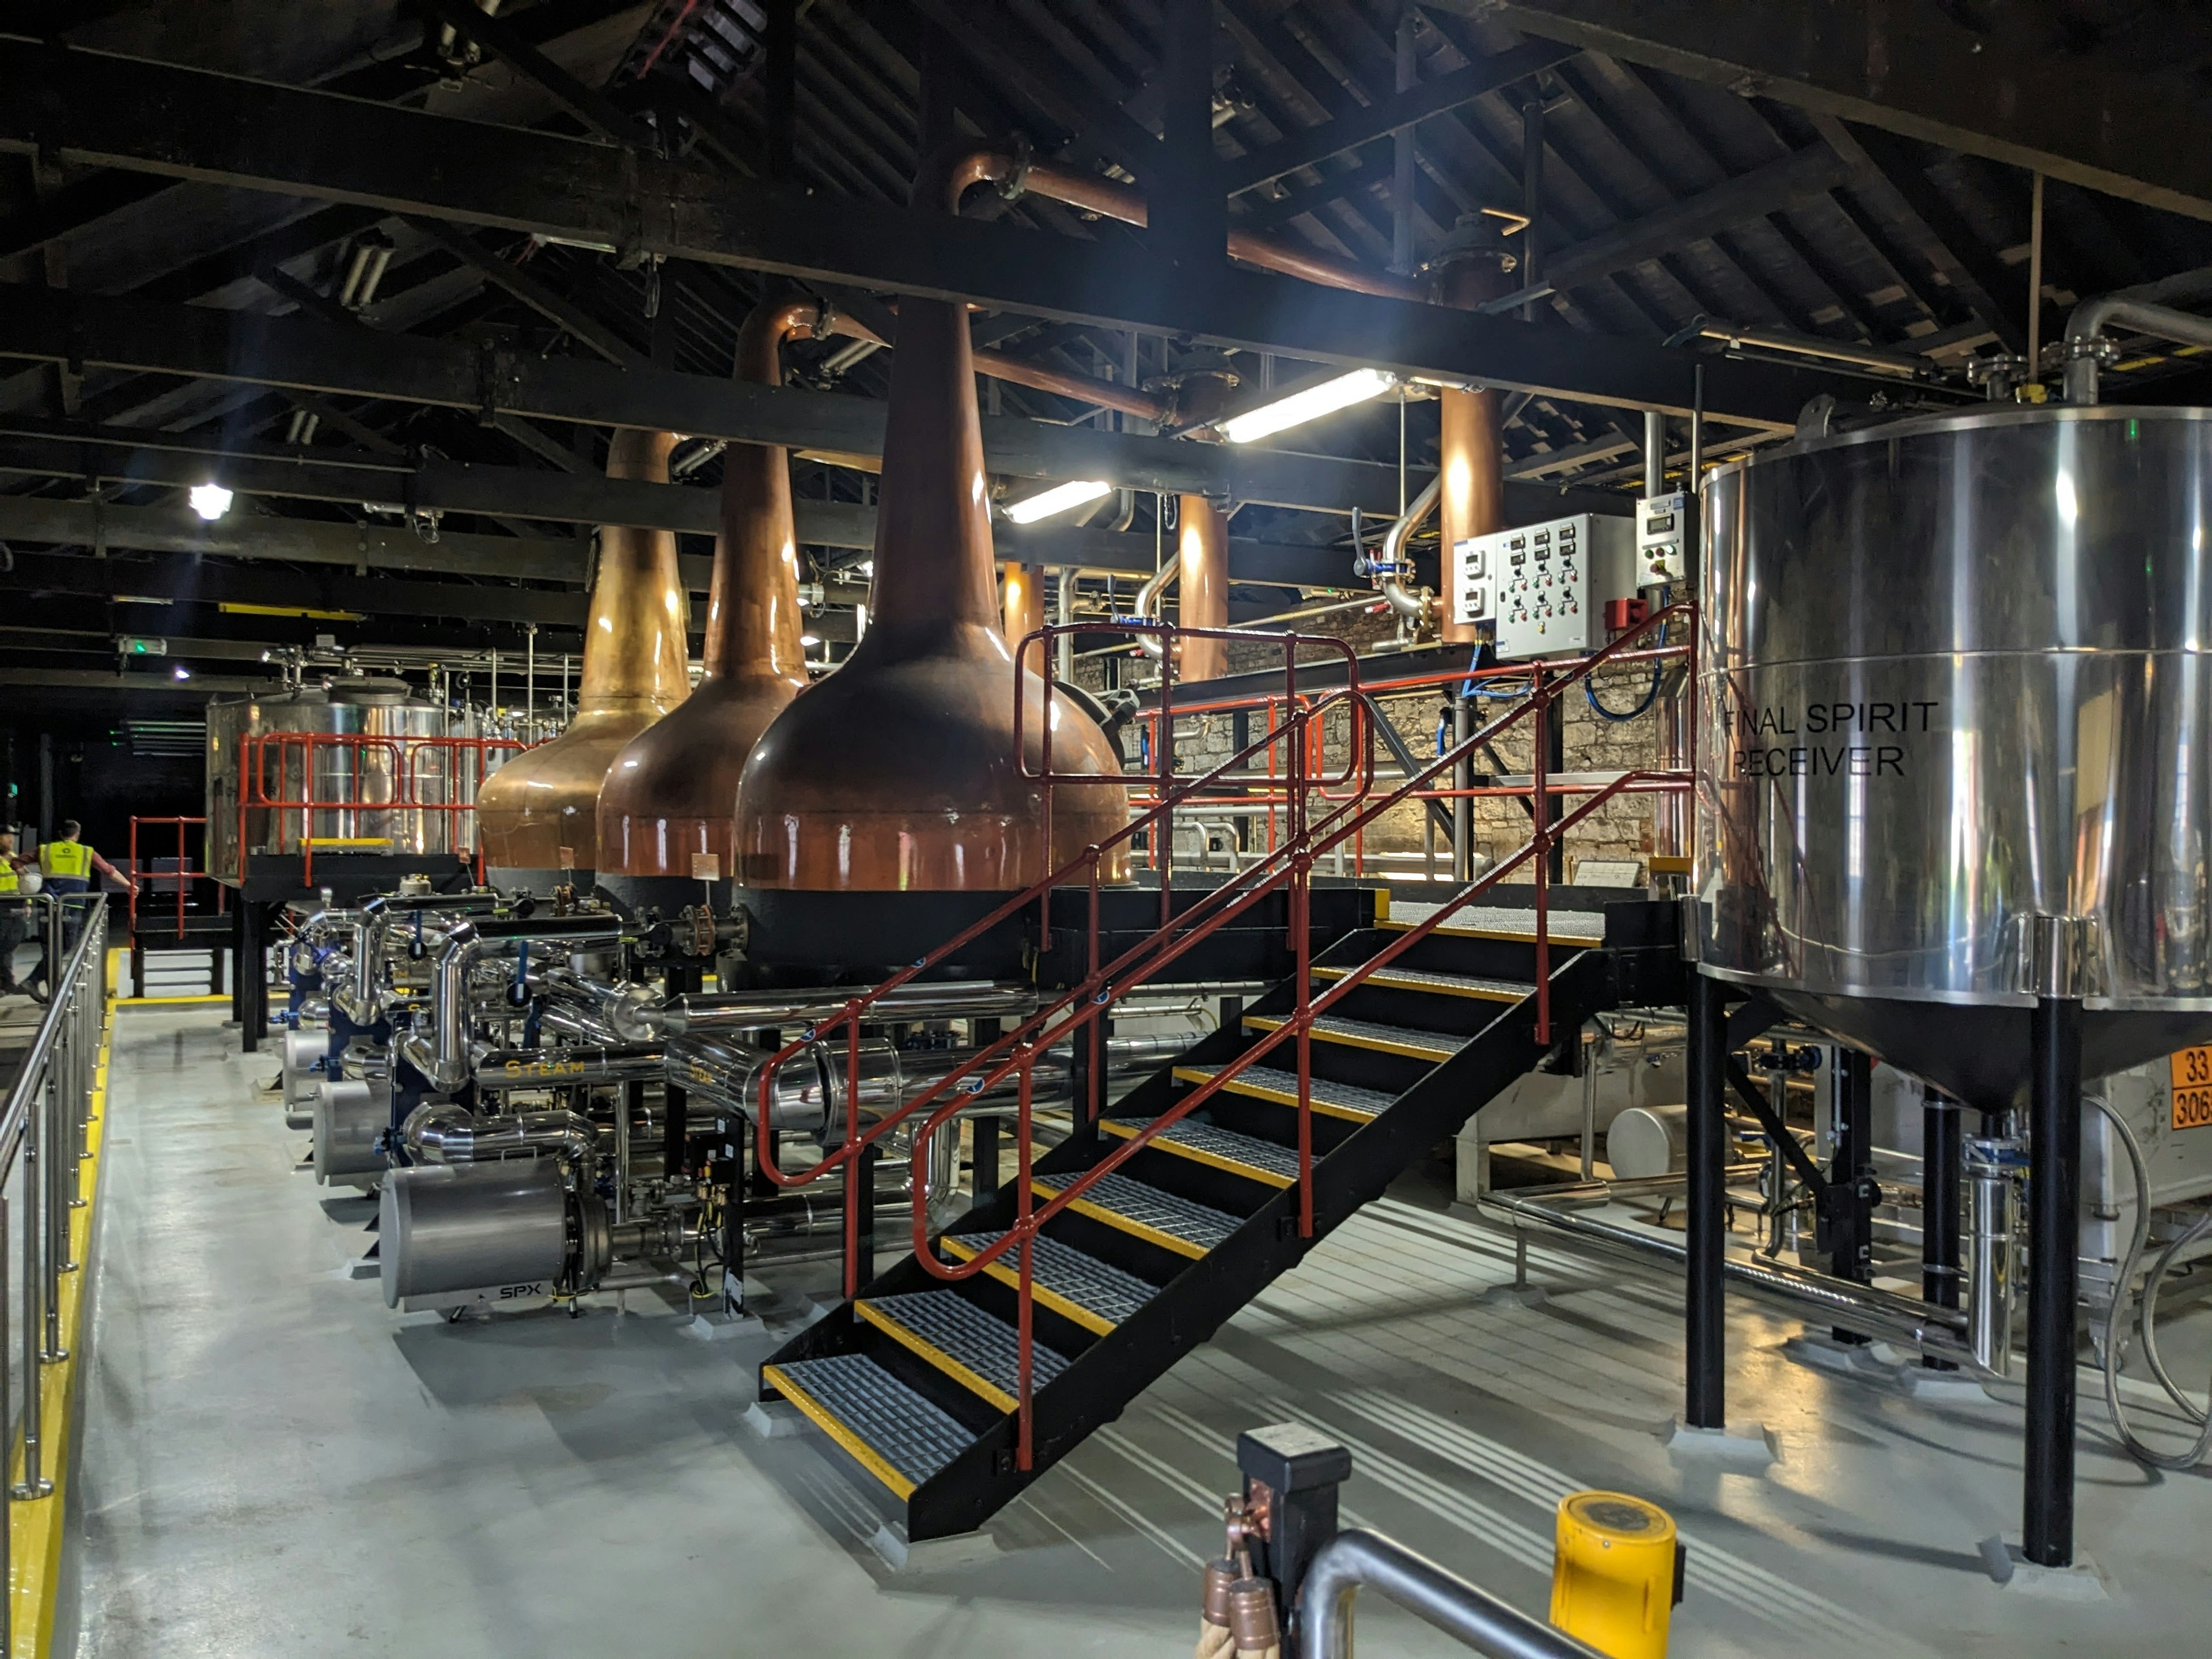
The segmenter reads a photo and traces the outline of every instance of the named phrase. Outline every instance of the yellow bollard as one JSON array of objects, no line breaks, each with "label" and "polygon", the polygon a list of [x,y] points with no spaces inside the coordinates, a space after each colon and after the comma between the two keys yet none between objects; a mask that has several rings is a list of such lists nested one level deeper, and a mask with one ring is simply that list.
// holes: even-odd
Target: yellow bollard
[{"label": "yellow bollard", "polygon": [[1558,1510],[1551,1624],[1615,1659],[1665,1659],[1677,1581],[1676,1526],[1668,1513],[1638,1498],[1595,1490],[1571,1494],[1561,1500]]}]

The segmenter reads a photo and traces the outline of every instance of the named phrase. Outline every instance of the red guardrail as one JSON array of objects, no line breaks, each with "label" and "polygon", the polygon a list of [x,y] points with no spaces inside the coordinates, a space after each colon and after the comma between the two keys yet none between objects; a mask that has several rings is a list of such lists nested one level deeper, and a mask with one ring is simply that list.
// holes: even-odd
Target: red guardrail
[{"label": "red guardrail", "polygon": [[[1625,662],[1690,657],[1690,644],[1632,653],[1630,647],[1670,620],[1692,621],[1695,609],[1676,605],[1571,665],[1539,661],[1510,671],[1527,680],[1527,696],[1390,792],[1372,800],[1375,759],[1370,726],[1373,690],[1360,684],[1358,660],[1340,640],[1159,624],[1117,624],[1123,631],[1158,635],[1166,647],[1156,751],[1157,800],[1114,837],[1087,849],[828,1019],[807,1029],[763,1066],[755,1115],[758,1169],[778,1188],[801,1186],[850,1166],[896,1128],[927,1110],[912,1137],[913,1241],[917,1261],[930,1275],[950,1281],[985,1271],[1012,1250],[1018,1260],[1018,1468],[1032,1468],[1032,1246],[1041,1227],[1248,1068],[1288,1042],[1296,1043],[1300,1237],[1314,1234],[1310,1041],[1314,1021],[1523,864],[1532,864],[1536,908],[1536,1040],[1549,1042],[1551,1012],[1548,854],[1564,835],[1629,790],[1686,791],[1690,771],[1632,770],[1589,790],[1571,811],[1555,817],[1545,738],[1558,696],[1601,668]],[[1285,1021],[1067,1184],[1040,1207],[1030,1182],[1033,1152],[1033,1074],[1038,1055],[1062,1040],[1088,1036],[1092,1061],[1076,1106],[1086,1127],[1103,1115],[1104,1021],[1115,1004],[1265,897],[1285,890],[1297,1005]],[[1532,834],[1527,843],[1316,997],[1310,983],[1310,875],[1316,860],[1407,799],[1436,793],[1432,781],[1524,720],[1531,726],[1535,753],[1530,783],[1491,793],[1524,793],[1531,803]],[[1036,902],[1048,931],[1051,892],[1081,880],[1089,888],[1086,971],[1081,982],[865,1130],[860,1121],[860,1031],[867,1011],[884,994],[946,961],[969,942]],[[954,1265],[939,1260],[930,1249],[925,1179],[929,1139],[957,1118],[965,1097],[1017,1078],[1017,1213],[1012,1228],[976,1255]],[[1281,644],[1286,665],[1283,721],[1205,775],[1179,775],[1173,768],[1175,641],[1185,636]],[[1170,909],[1173,812],[1263,750],[1282,744],[1287,760],[1285,836],[1248,867],[1176,915]],[[847,1036],[846,1124],[842,1144],[803,1170],[782,1170],[769,1125],[776,1073],[809,1046],[842,1029]],[[1100,963],[1100,871],[1109,851],[1157,825],[1161,890],[1160,928],[1109,963]],[[1121,781],[1093,775],[1054,774],[1045,725],[1040,769],[1031,771],[1020,743],[1032,645],[1048,664],[1054,638],[1070,629],[1051,625],[1027,636],[1016,652],[1017,752],[1042,786],[1048,848],[1055,787],[1097,786]],[[1297,648],[1329,646],[1346,657],[1346,685],[1314,697],[1297,689]],[[1309,774],[1310,735],[1340,703],[1348,714],[1346,763],[1333,779]],[[860,1182],[845,1181],[845,1296],[856,1295]],[[1310,795],[1334,801],[1317,818],[1310,818]]]}]

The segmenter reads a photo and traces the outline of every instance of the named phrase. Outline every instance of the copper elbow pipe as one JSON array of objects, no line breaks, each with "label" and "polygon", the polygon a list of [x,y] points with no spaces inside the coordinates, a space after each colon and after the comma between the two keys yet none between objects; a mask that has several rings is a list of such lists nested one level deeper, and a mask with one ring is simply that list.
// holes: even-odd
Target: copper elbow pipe
[{"label": "copper elbow pipe", "polygon": [[[477,808],[479,842],[494,878],[537,885],[557,879],[564,871],[588,883],[598,863],[597,800],[610,766],[624,744],[683,702],[688,693],[687,603],[672,532],[609,525],[602,527],[586,630],[574,715],[561,735],[508,761],[484,781]],[[607,465],[608,477],[665,483],[676,434],[623,429],[612,438]]]},{"label": "copper elbow pipe", "polygon": [[[807,684],[798,588],[799,575],[787,452],[781,447],[733,443],[726,449],[718,539],[711,573],[702,683],[683,708],[639,735],[616,757],[597,804],[600,842],[607,851],[601,881],[631,902],[674,896],[672,890],[641,887],[638,883],[694,881],[711,868],[719,880],[731,876],[737,782],[755,740]],[[736,377],[767,386],[781,383],[781,349],[787,339],[811,337],[823,325],[823,307],[811,298],[786,294],[757,305],[741,327],[735,358]]]},{"label": "copper elbow pipe", "polygon": [[[1030,191],[1081,210],[1140,228],[1148,226],[1147,201],[1140,191],[1087,173],[1000,151],[985,150],[967,153],[941,165],[941,176],[953,208],[968,188],[984,183],[994,184],[1013,198]],[[1225,251],[1232,259],[1325,286],[1389,298],[1429,303],[1431,296],[1425,282],[1368,270],[1297,243],[1242,231],[1231,228]]]}]

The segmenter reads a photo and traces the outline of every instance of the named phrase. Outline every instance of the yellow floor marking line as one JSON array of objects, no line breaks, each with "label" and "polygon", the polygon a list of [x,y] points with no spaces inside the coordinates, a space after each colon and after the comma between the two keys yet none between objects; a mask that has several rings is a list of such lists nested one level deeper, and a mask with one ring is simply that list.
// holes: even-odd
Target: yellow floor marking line
[{"label": "yellow floor marking line", "polygon": [[[88,1200],[83,1207],[69,1211],[70,1256],[81,1267],[61,1276],[58,1307],[61,1345],[68,1358],[40,1367],[41,1473],[53,1483],[50,1495],[35,1500],[15,1501],[9,1505],[10,1627],[26,1659],[45,1659],[51,1650],[64,1544],[64,1515],[75,1420],[73,1385],[82,1356],[82,1314],[98,1200],[110,1060],[110,1031],[104,1028],[95,1064],[78,1189]],[[18,1435],[9,1465],[9,1481],[21,1482],[26,1468],[23,1443]],[[111,951],[111,1007],[114,956]]]}]

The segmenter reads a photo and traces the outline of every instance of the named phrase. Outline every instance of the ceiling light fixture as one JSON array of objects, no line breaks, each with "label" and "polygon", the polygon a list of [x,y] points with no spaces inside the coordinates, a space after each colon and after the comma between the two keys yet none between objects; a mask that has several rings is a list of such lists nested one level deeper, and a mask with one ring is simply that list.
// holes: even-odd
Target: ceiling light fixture
[{"label": "ceiling light fixture", "polygon": [[1377,369],[1361,368],[1304,389],[1276,401],[1222,421],[1217,428],[1224,438],[1233,443],[1250,442],[1382,395],[1400,385],[1397,376]]},{"label": "ceiling light fixture", "polygon": [[173,669],[173,676],[176,680],[182,681],[188,680],[191,677],[191,672],[182,665],[176,665]]},{"label": "ceiling light fixture", "polygon": [[192,486],[188,494],[189,503],[194,512],[204,520],[211,522],[220,519],[231,507],[234,495],[229,489],[212,481]]},{"label": "ceiling light fixture", "polygon": [[1061,483],[1040,494],[1011,504],[1004,509],[1006,518],[1018,525],[1026,525],[1097,500],[1109,494],[1113,486],[1103,481],[1085,480]]}]

